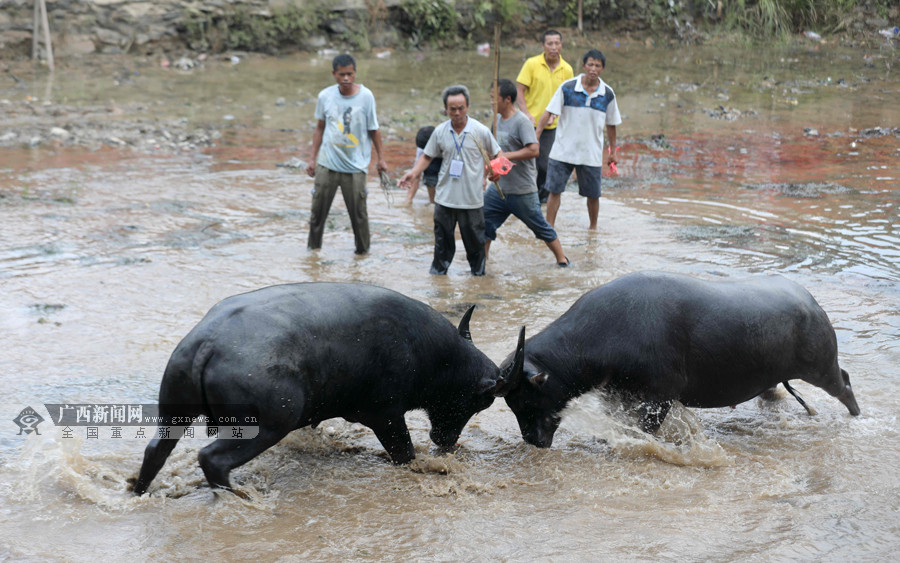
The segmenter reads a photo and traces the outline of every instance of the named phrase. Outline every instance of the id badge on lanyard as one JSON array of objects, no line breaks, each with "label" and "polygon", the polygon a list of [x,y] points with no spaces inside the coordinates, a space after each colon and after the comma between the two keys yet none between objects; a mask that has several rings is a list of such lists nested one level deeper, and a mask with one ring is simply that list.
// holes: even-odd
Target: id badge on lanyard
[{"label": "id badge on lanyard", "polygon": [[451,128],[451,132],[457,153],[455,158],[451,160],[448,172],[451,178],[461,178],[463,171],[463,163],[461,150],[466,138],[466,132],[463,133],[459,143],[456,142],[456,133]]}]

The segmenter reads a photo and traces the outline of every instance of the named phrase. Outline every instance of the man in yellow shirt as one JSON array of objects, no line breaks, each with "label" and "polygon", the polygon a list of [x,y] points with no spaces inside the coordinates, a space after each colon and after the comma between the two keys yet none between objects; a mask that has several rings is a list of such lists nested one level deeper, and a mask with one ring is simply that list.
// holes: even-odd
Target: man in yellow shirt
[{"label": "man in yellow shirt", "polygon": [[[535,126],[559,86],[564,82],[574,77],[573,68],[561,58],[562,42],[561,33],[555,30],[547,30],[541,37],[543,53],[527,59],[517,78],[517,102],[521,111]],[[556,122],[546,127],[539,138],[540,154],[537,160],[537,186],[539,190],[539,197],[542,204],[547,201],[548,192],[544,189],[549,153],[554,141],[556,132]]]}]

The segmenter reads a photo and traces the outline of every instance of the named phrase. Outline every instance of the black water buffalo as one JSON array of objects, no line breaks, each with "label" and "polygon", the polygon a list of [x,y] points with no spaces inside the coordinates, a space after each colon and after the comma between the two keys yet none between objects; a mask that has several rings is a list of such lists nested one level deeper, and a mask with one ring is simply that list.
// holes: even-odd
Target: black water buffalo
[{"label": "black water buffalo", "polygon": [[[430,306],[396,292],[375,286],[338,283],[303,283],[273,286],[228,298],[215,305],[175,349],[164,372],[159,395],[160,415],[166,423],[204,414],[214,421],[243,418],[248,412],[258,417],[259,432],[252,440],[221,436],[199,452],[199,463],[211,487],[230,488],[229,472],[260,454],[293,430],[337,416],[372,428],[394,463],[409,463],[416,455],[403,415],[410,410],[425,409],[432,425],[430,437],[440,448],[452,448],[470,417],[493,404],[492,389],[499,375],[499,368],[472,344],[468,326],[474,305],[464,315],[457,329]],[[146,448],[143,464],[132,488],[137,495],[145,492],[178,441],[155,438]]]},{"label": "black water buffalo", "polygon": [[525,441],[540,447],[549,447],[560,421],[559,416],[569,400],[593,389],[606,388],[637,404],[642,428],[651,434],[657,431],[674,400],[693,407],[723,407],[747,401],[781,382],[793,393],[787,380],[800,378],[838,398],[855,417],[859,412],[847,372],[838,367],[836,335],[824,311],[804,288],[778,275],[735,281],[704,281],[687,276],[656,272],[640,272],[624,276],[583,295],[567,312],[525,343],[523,327],[518,338],[520,352],[504,361],[495,394],[504,397],[516,416]]}]

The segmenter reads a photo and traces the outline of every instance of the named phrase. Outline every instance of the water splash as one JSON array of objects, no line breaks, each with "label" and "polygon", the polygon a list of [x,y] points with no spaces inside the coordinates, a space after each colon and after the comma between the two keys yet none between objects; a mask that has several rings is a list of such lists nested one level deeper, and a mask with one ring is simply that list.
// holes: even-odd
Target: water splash
[{"label": "water splash", "polygon": [[732,460],[719,444],[705,435],[699,419],[693,412],[676,402],[673,406],[656,436],[648,435],[638,427],[636,419],[615,400],[602,393],[596,392],[583,395],[572,400],[563,413],[563,425],[576,435],[588,435],[606,444],[615,455],[631,459],[648,456],[653,456],[671,464],[684,466],[715,467],[728,466]]}]

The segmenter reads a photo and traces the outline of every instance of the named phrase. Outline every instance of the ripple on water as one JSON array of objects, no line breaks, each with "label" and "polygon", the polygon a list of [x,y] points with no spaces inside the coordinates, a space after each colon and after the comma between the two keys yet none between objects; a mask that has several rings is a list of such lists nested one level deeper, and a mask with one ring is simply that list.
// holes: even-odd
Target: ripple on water
[{"label": "ripple on water", "polygon": [[776,193],[785,197],[798,198],[820,198],[827,195],[843,194],[852,193],[851,188],[845,186],[837,183],[829,182],[811,182],[809,183],[771,183],[749,184],[742,186],[745,189],[772,192]]}]

